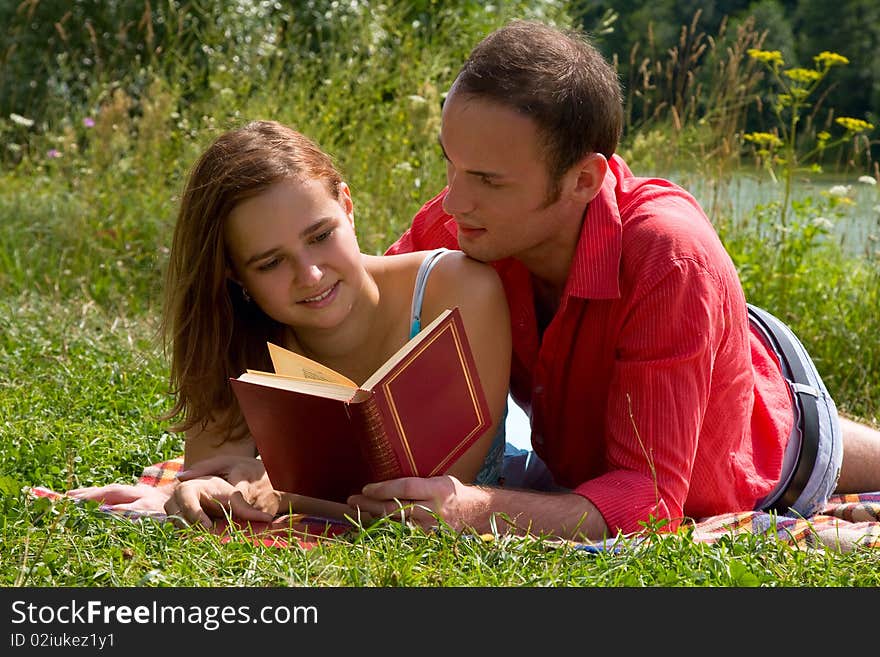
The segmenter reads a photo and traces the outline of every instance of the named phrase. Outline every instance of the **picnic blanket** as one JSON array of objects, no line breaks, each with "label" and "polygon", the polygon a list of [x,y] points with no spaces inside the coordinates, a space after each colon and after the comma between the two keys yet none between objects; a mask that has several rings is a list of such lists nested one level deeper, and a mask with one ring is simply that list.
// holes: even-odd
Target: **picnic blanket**
[{"label": "picnic blanket", "polygon": [[[728,513],[692,521],[691,539],[701,542],[714,543],[723,537],[746,533],[768,535],[797,548],[827,548],[847,553],[858,546],[880,549],[880,492],[832,496],[820,513],[808,518],[792,518],[771,513],[753,511]],[[216,521],[213,530],[224,542],[243,539],[257,541],[267,546],[285,548],[298,546],[308,550],[328,538],[336,538],[355,529],[352,524],[300,514],[279,517],[274,523],[248,523],[244,525],[223,520]],[[160,486],[172,483],[182,467],[182,459],[173,459],[146,467],[139,480],[140,484]],[[103,511],[135,519],[148,517],[163,521],[167,519],[164,514],[114,510],[108,507],[102,507]],[[31,487],[31,494],[58,499],[64,495],[43,487]]]},{"label": "picnic blanket", "polygon": [[[233,520],[215,519],[212,533],[220,537],[220,542],[225,543],[235,540],[246,540],[272,547],[286,548],[298,546],[305,549],[311,549],[327,538],[337,537],[354,528],[352,524],[335,520],[300,514],[290,514],[277,517],[272,523],[254,522],[240,523]],[[183,465],[183,458],[178,458],[145,467],[137,483],[152,486],[163,486],[174,482]],[[100,509],[106,513],[135,520],[150,519],[162,522],[169,520],[166,514],[159,512],[131,511],[115,509],[108,505],[101,505]],[[30,487],[30,493],[34,496],[60,500],[66,495],[45,487]]]}]

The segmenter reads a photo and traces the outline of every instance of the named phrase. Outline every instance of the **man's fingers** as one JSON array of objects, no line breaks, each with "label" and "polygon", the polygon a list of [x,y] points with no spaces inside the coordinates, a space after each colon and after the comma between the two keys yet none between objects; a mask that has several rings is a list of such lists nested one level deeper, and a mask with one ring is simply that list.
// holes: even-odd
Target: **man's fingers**
[{"label": "man's fingers", "polygon": [[369,498],[388,500],[394,499],[401,500],[428,500],[435,497],[437,484],[436,480],[414,477],[404,477],[365,485],[362,490],[363,494]]},{"label": "man's fingers", "polygon": [[389,500],[385,499],[380,500],[362,495],[354,495],[348,498],[347,503],[354,509],[365,515],[368,520],[389,516],[399,518],[403,514],[407,519],[417,511],[424,513],[425,506],[423,502],[393,498]]}]

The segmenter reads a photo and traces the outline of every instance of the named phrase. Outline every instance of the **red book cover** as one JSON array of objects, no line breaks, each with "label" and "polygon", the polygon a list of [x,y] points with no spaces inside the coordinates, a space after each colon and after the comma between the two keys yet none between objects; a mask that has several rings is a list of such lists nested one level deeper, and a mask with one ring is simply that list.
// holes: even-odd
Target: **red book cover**
[{"label": "red book cover", "polygon": [[446,311],[414,337],[358,389],[330,383],[306,382],[295,378],[263,373],[248,373],[230,381],[274,488],[341,502],[369,482],[405,476],[431,476],[443,473],[493,424],[458,308]]}]

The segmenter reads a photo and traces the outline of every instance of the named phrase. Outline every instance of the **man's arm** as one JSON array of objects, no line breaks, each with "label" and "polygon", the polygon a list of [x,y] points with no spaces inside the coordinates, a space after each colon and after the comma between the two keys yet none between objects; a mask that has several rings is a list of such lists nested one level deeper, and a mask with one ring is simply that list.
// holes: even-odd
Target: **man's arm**
[{"label": "man's arm", "polygon": [[456,531],[470,529],[479,533],[493,532],[493,525],[501,532],[550,536],[574,540],[601,540],[607,537],[608,527],[595,506],[588,499],[573,493],[546,493],[518,490],[464,485],[453,476],[426,478],[404,478],[369,484],[363,488],[362,494],[348,498],[348,504],[375,517],[388,516],[409,520],[425,527],[437,526],[439,517]]}]

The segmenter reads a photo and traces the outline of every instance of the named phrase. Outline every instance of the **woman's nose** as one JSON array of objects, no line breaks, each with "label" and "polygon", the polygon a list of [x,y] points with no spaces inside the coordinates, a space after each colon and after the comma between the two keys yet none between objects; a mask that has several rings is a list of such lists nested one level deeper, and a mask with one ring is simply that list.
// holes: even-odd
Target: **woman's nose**
[{"label": "woman's nose", "polygon": [[313,285],[319,282],[323,275],[321,270],[316,264],[310,263],[302,263],[297,267],[296,274],[296,280],[297,284],[304,287]]}]

